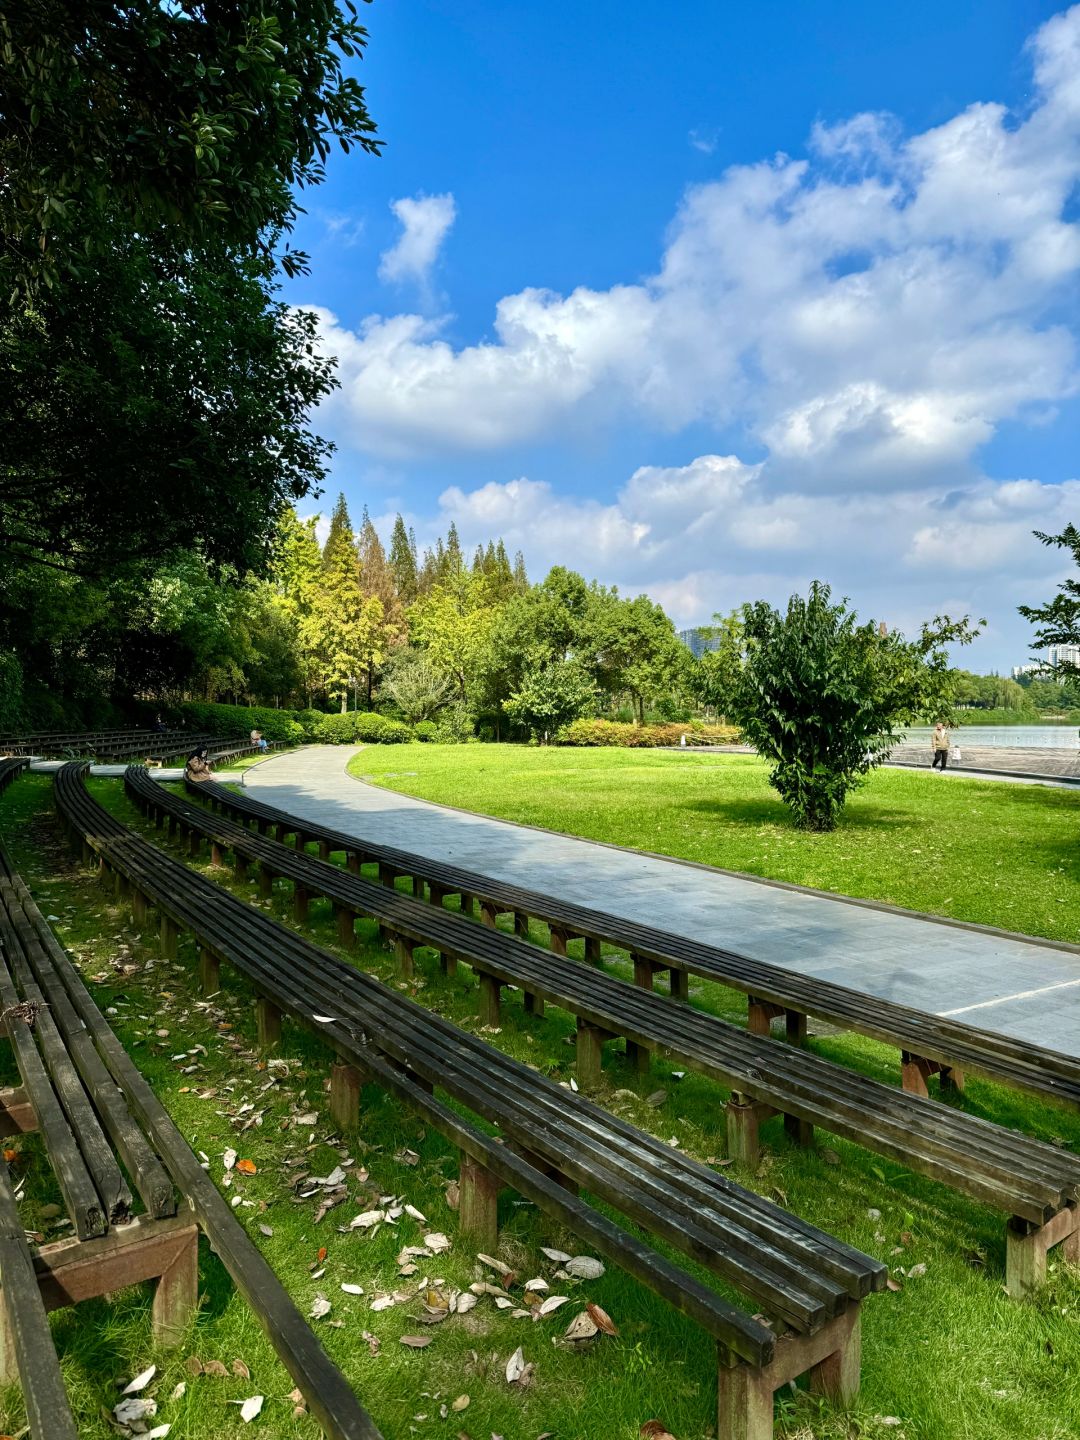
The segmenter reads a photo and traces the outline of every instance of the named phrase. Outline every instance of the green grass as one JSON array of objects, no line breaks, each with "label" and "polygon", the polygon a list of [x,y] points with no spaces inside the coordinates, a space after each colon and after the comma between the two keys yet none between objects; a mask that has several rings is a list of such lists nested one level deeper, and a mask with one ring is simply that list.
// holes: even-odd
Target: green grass
[{"label": "green grass", "polygon": [[1080,939],[1080,792],[899,770],[878,770],[850,800],[834,833],[819,835],[796,831],[785,807],[768,785],[765,765],[754,756],[674,754],[630,750],[416,745],[365,748],[349,761],[350,773],[411,795],[507,819],[770,878],[1073,943]]},{"label": "green grass", "polygon": [[[0,816],[18,863],[129,1050],[193,1144],[208,1154],[216,1181],[226,1145],[255,1162],[258,1172],[227,1191],[253,1203],[236,1212],[306,1312],[320,1290],[335,1306],[318,1331],[389,1439],[417,1436],[529,1439],[550,1431],[561,1440],[633,1440],[643,1422],[658,1414],[678,1440],[707,1440],[715,1423],[712,1348],[695,1327],[617,1270],[570,1293],[604,1305],[621,1329],[620,1337],[579,1352],[552,1344],[580,1305],[571,1303],[546,1323],[511,1319],[485,1299],[473,1312],[435,1327],[427,1350],[406,1351],[398,1337],[420,1331],[413,1304],[377,1313],[339,1291],[342,1280],[360,1283],[369,1295],[396,1287],[396,1251],[421,1237],[412,1220],[372,1238],[336,1230],[380,1194],[403,1194],[454,1241],[451,1251],[424,1268],[429,1276],[465,1286],[479,1273],[446,1199],[455,1158],[440,1137],[374,1091],[365,1090],[360,1134],[344,1148],[370,1171],[368,1183],[350,1182],[349,1202],[315,1225],[312,1206],[291,1203],[297,1173],[325,1174],[343,1153],[330,1139],[323,1088],[329,1056],[316,1040],[287,1025],[282,1050],[289,1074],[267,1069],[254,1049],[253,996],[238,977],[223,971],[224,990],[207,1008],[196,993],[194,946],[183,940],[177,964],[162,962],[152,930],[142,934],[97,878],[75,868],[59,841],[44,777],[22,777],[0,802]],[[809,1153],[794,1149],[776,1120],[765,1129],[766,1154],[756,1174],[737,1177],[839,1237],[887,1260],[903,1290],[871,1297],[864,1309],[863,1388],[850,1416],[789,1393],[781,1398],[779,1432],[795,1440],[1065,1440],[1076,1435],[1080,1401],[1080,1274],[1055,1262],[1047,1290],[1022,1307],[1002,1295],[1003,1217],[846,1143],[824,1136]],[[176,1440],[246,1434],[305,1439],[318,1433],[310,1419],[293,1423],[289,1380],[211,1254],[202,1256],[203,1307],[189,1342],[174,1357],[150,1352],[147,1295],[140,1290],[57,1314],[53,1323],[84,1435],[102,1439],[112,1433],[97,1411],[117,1399],[116,1382],[156,1359],[161,1371],[152,1388]],[[607,1062],[600,1103],[710,1164],[724,1160],[723,1090],[698,1075],[677,1080],[666,1061],[641,1081],[617,1059]],[[512,996],[491,1044],[565,1082],[573,1071],[572,1020],[556,1008],[537,1020]],[[1080,1118],[974,1080],[956,1104],[1075,1147],[1080,1141]],[[539,1245],[582,1248],[535,1210],[503,1197],[501,1253],[523,1279],[546,1271]],[[466,967],[447,981],[431,953],[418,952],[418,977],[407,990],[424,1005],[471,1029],[476,1025],[476,979]],[[897,1055],[861,1038],[833,1035],[810,1041],[822,1053],[896,1083]],[[55,1196],[35,1141],[20,1142],[28,1225]],[[392,958],[371,925],[362,924],[355,964],[398,986]],[[741,1011],[740,999],[722,988],[692,981],[691,1003],[731,1019]],[[253,1379],[192,1377],[183,1365],[187,1355],[249,1365]],[[534,1385],[522,1394],[506,1386],[502,1367],[519,1344],[538,1368]],[[384,772],[442,763],[438,752],[416,747],[379,753]],[[95,781],[93,792],[130,825],[146,828],[116,781]],[[313,899],[305,933],[336,950],[330,906]],[[227,1401],[256,1393],[268,1396],[261,1419],[248,1429]],[[16,1434],[22,1418],[17,1390],[0,1406],[0,1428]],[[256,891],[202,860],[193,864],[249,900]],[[286,920],[291,887],[278,881],[271,905]],[[289,1116],[310,1106],[320,1123],[298,1132]],[[440,1405],[469,1394],[468,1410],[440,1419]],[[193,1074],[173,1056],[206,1045]],[[261,1125],[239,1134],[250,1104],[263,1113]],[[472,747],[446,751],[460,766],[474,762]],[[404,1146],[421,1157],[414,1168],[395,1158]],[[327,1249],[323,1279],[312,1278],[321,1246]],[[668,1097],[655,1109],[644,1098],[662,1087]],[[174,1405],[167,1400],[179,1379],[188,1390]],[[625,959],[611,954],[608,966],[626,975]],[[372,1355],[363,1330],[379,1338],[380,1354]]]}]

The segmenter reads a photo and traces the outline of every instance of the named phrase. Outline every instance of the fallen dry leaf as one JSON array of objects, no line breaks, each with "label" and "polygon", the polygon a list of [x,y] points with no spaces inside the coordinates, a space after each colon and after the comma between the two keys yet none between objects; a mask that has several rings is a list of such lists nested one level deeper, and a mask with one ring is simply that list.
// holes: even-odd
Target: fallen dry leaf
[{"label": "fallen dry leaf", "polygon": [[261,1395],[255,1395],[241,1402],[231,1402],[240,1404],[240,1412],[241,1418],[245,1423],[249,1423],[257,1417],[262,1409],[265,1398]]},{"label": "fallen dry leaf", "polygon": [[592,1302],[587,1302],[586,1309],[588,1314],[599,1330],[608,1335],[614,1337],[618,1335],[618,1330],[605,1310]]},{"label": "fallen dry leaf", "polygon": [[422,1349],[432,1343],[432,1337],[428,1335],[426,1336],[404,1336],[400,1337],[400,1343],[404,1346],[415,1349]]},{"label": "fallen dry leaf", "polygon": [[250,1380],[251,1376],[249,1368],[243,1360],[237,1358],[233,1360],[231,1368],[233,1374],[238,1377]]},{"label": "fallen dry leaf", "polygon": [[582,1311],[573,1319],[565,1332],[565,1338],[570,1341],[577,1342],[593,1338],[598,1332],[598,1327],[586,1310]]},{"label": "fallen dry leaf", "polygon": [[467,1408],[470,1403],[470,1396],[467,1394],[462,1394],[453,1401],[450,1408],[454,1412],[459,1413]]},{"label": "fallen dry leaf", "polygon": [[121,1392],[124,1395],[136,1394],[146,1388],[157,1372],[156,1365],[151,1365],[128,1383]]},{"label": "fallen dry leaf", "polygon": [[588,1256],[577,1256],[568,1261],[565,1266],[567,1273],[578,1278],[587,1279],[597,1279],[605,1275],[605,1267],[600,1260]]},{"label": "fallen dry leaf", "polygon": [[654,1418],[644,1423],[639,1430],[639,1435],[645,1440],[675,1440],[662,1421]]},{"label": "fallen dry leaf", "polygon": [[236,1167],[237,1172],[247,1175],[253,1175],[257,1173],[257,1168],[254,1162],[248,1159],[241,1159],[236,1162]]},{"label": "fallen dry leaf", "polygon": [[526,1369],[526,1364],[523,1354],[523,1350],[520,1346],[508,1360],[505,1369],[506,1382],[513,1384],[519,1382]]}]

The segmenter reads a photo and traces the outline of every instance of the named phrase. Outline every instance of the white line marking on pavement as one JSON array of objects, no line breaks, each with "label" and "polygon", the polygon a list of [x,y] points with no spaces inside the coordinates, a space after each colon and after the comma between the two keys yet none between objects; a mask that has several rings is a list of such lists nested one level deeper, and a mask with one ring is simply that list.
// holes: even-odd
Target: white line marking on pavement
[{"label": "white line marking on pavement", "polygon": [[948,1018],[984,1008],[995,1006],[1014,1000],[1030,998],[1053,991],[1080,985],[1080,979],[1057,983],[1039,988],[1016,993],[981,1002],[968,1006],[944,1012],[939,1012],[941,1018]]}]

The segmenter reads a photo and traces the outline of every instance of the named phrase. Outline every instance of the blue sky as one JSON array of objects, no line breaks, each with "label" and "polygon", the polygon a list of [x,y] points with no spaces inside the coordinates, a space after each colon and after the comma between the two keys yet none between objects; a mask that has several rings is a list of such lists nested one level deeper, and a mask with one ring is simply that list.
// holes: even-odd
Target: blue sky
[{"label": "blue sky", "polygon": [[1029,631],[1014,606],[1048,596],[1063,567],[1029,533],[1080,518],[1078,362],[1075,341],[1080,263],[1080,13],[1038,4],[685,3],[666,9],[593,0],[529,6],[442,0],[379,0],[362,11],[372,39],[360,71],[387,150],[381,159],[334,156],[295,238],[312,256],[312,275],[287,287],[289,300],[318,309],[344,385],[316,421],[339,446],[331,484],[385,527],[401,508],[424,541],[455,519],[467,544],[501,532],[538,576],[557,561],[662,600],[681,625],[760,596],[775,602],[819,576],[867,613],[907,627],[942,608],[988,616],[969,663],[1003,668],[1026,657]]}]

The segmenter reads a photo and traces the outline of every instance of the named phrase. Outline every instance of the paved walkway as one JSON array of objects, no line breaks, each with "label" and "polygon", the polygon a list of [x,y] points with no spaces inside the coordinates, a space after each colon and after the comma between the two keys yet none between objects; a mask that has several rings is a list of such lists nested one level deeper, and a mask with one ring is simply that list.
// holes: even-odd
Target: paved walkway
[{"label": "paved walkway", "polygon": [[271,758],[243,772],[243,785],[264,801],[341,831],[408,849],[678,933],[722,945],[775,964],[1045,1045],[1080,1057],[1080,954],[1045,943],[1005,936],[543,831],[449,809],[360,782],[344,773],[353,748],[311,747]]}]

